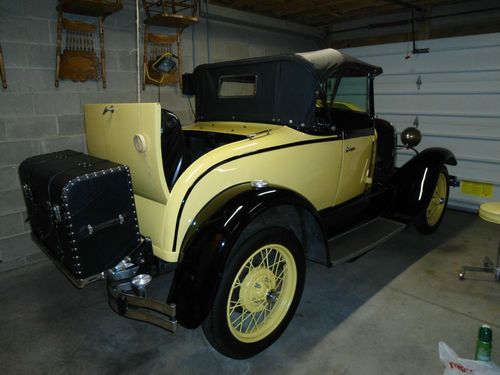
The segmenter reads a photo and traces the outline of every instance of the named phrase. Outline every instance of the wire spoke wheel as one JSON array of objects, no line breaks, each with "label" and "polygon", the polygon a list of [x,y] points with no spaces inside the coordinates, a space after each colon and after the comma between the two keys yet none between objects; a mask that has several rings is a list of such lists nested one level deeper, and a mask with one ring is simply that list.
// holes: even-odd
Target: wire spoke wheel
[{"label": "wire spoke wheel", "polygon": [[445,201],[447,197],[447,187],[446,176],[442,173],[440,173],[437,184],[430,202],[427,208],[426,213],[427,221],[429,225],[435,225],[439,220],[443,212],[444,208]]},{"label": "wire spoke wheel", "polygon": [[263,247],[254,252],[244,263],[239,270],[232,284],[227,304],[227,320],[232,334],[242,342],[255,342],[266,336],[274,330],[284,318],[292,302],[297,281],[297,274],[295,262],[291,253],[286,247],[278,244],[272,244]]},{"label": "wire spoke wheel", "polygon": [[415,226],[418,231],[424,234],[429,234],[434,232],[439,226],[444,216],[448,201],[449,191],[448,173],[446,167],[443,166],[440,172],[431,198],[424,212],[416,218]]},{"label": "wire spoke wheel", "polygon": [[204,333],[216,350],[232,358],[248,358],[263,350],[277,340],[291,320],[300,301],[305,279],[305,257],[300,243],[292,232],[284,228],[270,227],[246,237],[240,241],[241,245],[235,245],[226,264],[221,281],[210,312],[203,324]]}]

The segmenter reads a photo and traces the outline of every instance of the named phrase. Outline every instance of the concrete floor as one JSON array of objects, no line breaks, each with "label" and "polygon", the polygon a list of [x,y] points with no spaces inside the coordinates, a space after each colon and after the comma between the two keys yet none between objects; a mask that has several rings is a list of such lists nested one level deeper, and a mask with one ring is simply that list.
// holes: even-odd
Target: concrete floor
[{"label": "concrete floor", "polygon": [[[82,290],[74,289],[51,263],[44,262],[0,275],[1,292],[0,298],[0,374],[211,374],[264,374],[268,373],[311,374],[439,374],[443,371],[438,357],[437,342],[443,340],[462,356],[473,358],[477,332],[481,322],[492,325],[494,333],[493,361],[500,364],[500,287],[491,274],[472,275],[465,281],[459,281],[456,276],[461,264],[480,264],[484,255],[494,258],[500,234],[499,227],[482,221],[472,214],[449,211],[438,233],[423,238],[410,228],[368,254],[351,263],[343,264],[330,269],[314,264],[309,264],[305,291],[296,316],[280,340],[264,352],[249,360],[237,361],[223,357],[213,350],[204,338],[202,330],[187,330],[182,328],[174,335],[149,325],[117,316],[108,307],[103,282],[94,284]],[[153,293],[166,296],[170,276],[154,279]]]}]

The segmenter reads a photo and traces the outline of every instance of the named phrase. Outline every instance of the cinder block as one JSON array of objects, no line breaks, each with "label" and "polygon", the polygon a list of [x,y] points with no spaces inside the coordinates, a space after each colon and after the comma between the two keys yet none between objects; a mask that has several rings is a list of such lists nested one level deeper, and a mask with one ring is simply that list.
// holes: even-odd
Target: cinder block
[{"label": "cinder block", "polygon": [[22,220],[23,224],[24,232],[27,232],[31,230],[29,221],[28,220],[28,215],[27,211],[23,211],[21,214],[22,216]]},{"label": "cinder block", "polygon": [[19,42],[34,44],[45,43],[49,43],[49,26],[47,21],[40,19],[27,19],[16,17],[2,17],[2,22],[0,22],[0,35],[2,35],[2,41]]},{"label": "cinder block", "polygon": [[25,207],[24,199],[22,193],[20,189],[16,190],[6,191],[0,194],[0,214],[6,214],[10,213],[19,212],[26,208]]},{"label": "cinder block", "polygon": [[[71,80],[59,80],[59,88],[55,88],[57,92],[65,92],[72,93],[79,92],[77,93],[86,92],[94,92],[103,91],[102,85],[102,81],[93,80],[82,82],[75,82]],[[51,83],[55,82],[52,78]]]},{"label": "cinder block", "polygon": [[82,111],[85,104],[97,104],[118,103],[137,102],[137,96],[135,88],[133,91],[114,91],[108,90],[104,92],[100,92],[92,94],[81,94]]},{"label": "cinder block", "polygon": [[[137,68],[137,60],[136,53],[134,49],[129,49],[131,50],[124,50],[119,52],[119,61],[118,59],[119,65],[119,70],[124,71],[131,71],[135,73],[133,74],[136,74]],[[142,57],[141,55],[140,63],[142,69]]]},{"label": "cinder block", "polygon": [[[20,258],[8,261],[4,261],[0,262],[0,273],[12,270],[26,266],[26,257],[22,257],[24,258]],[[0,252],[0,261],[2,256]]]},{"label": "cinder block", "polygon": [[136,86],[137,76],[136,72],[108,72],[107,77],[107,86],[110,90],[127,91],[131,91],[136,90]]},{"label": "cinder block", "polygon": [[81,152],[85,152],[85,139],[83,135],[77,136],[70,136],[54,138],[48,138],[41,141],[41,149],[43,153],[47,153],[69,149]]},{"label": "cinder block", "polygon": [[119,69],[119,62],[121,51],[119,50],[110,50],[106,49],[105,62],[106,68],[106,72],[114,71],[118,71]]},{"label": "cinder block", "polygon": [[84,125],[84,120],[83,115],[64,115],[62,116],[58,116],[58,121],[59,135],[71,135],[84,134],[85,130]]},{"label": "cinder block", "polygon": [[7,262],[26,257],[40,252],[40,250],[36,244],[32,241],[30,233],[26,233],[1,239],[0,240],[0,253],[3,261]]},{"label": "cinder block", "polygon": [[4,54],[5,66],[8,68],[13,67],[24,68],[31,67],[52,69],[54,73],[56,59],[56,49],[55,45],[49,45],[45,44],[39,45],[29,44],[21,42],[10,42],[4,43],[2,42],[2,47]]},{"label": "cinder block", "polygon": [[5,132],[5,120],[0,118],[0,141],[1,141],[6,139]]},{"label": "cinder block", "polygon": [[56,116],[38,116],[36,117],[20,117],[10,118],[5,120],[5,130],[7,139],[28,138],[39,138],[57,135],[57,131]]},{"label": "cinder block", "polygon": [[[135,31],[135,4],[131,3],[132,6],[127,6],[127,2],[125,0],[124,4],[124,8],[118,12],[115,13],[106,19],[105,24],[105,29],[112,28],[120,28],[125,30],[131,32]],[[145,17],[142,14],[141,17]]]},{"label": "cinder block", "polygon": [[8,271],[13,270],[26,266],[40,262],[50,262],[46,255],[40,250],[36,253],[34,253],[24,257],[0,263],[0,273]]},{"label": "cinder block", "polygon": [[1,2],[0,3],[0,15],[2,15],[2,17],[6,18],[6,16],[22,16],[24,12],[23,2],[21,1],[3,1]]},{"label": "cinder block", "polygon": [[21,68],[15,67],[17,68],[10,68],[8,72],[8,88],[14,92],[38,92],[55,91],[56,89],[54,83],[55,74],[54,73],[54,68],[48,69],[33,69],[26,67]]},{"label": "cinder block", "polygon": [[41,68],[51,68],[55,70],[56,62],[56,45],[28,45],[24,47],[27,49],[26,54],[28,60],[28,64],[30,67]]},{"label": "cinder block", "polygon": [[35,113],[40,115],[49,114],[55,114],[59,115],[64,114],[77,114],[82,113],[79,94],[73,93],[45,93],[43,94],[34,94],[33,98]]},{"label": "cinder block", "polygon": [[[194,69],[193,66],[193,57],[191,52],[188,53],[190,54],[183,54],[182,73],[192,73]],[[196,64],[195,61],[194,64]]]},{"label": "cinder block", "polygon": [[0,191],[14,190],[19,188],[20,184],[19,183],[18,175],[16,166],[7,166],[5,167],[0,167]]},{"label": "cinder block", "polygon": [[19,234],[20,233],[26,232],[23,220],[22,213],[14,213],[0,216],[0,238]]},{"label": "cinder block", "polygon": [[39,150],[37,142],[28,140],[22,141],[6,141],[0,142],[0,165],[7,165],[18,164],[26,158],[37,154]]},{"label": "cinder block", "polygon": [[23,0],[24,6],[24,12],[25,16],[40,18],[56,19],[57,13],[55,10],[55,5],[50,2],[37,0]]},{"label": "cinder block", "polygon": [[1,93],[0,108],[0,113],[3,115],[28,115],[33,113],[33,99],[31,94],[23,94],[11,93],[7,92],[5,93]]},{"label": "cinder block", "polygon": [[[26,67],[28,63],[25,45],[17,42],[6,42],[2,40],[2,47],[4,59],[4,63],[6,68],[7,69],[15,67]],[[9,88],[11,85],[11,80],[9,77]]]},{"label": "cinder block", "polygon": [[105,48],[108,48],[118,50],[126,50],[131,48],[135,48],[135,32],[133,32],[134,28],[129,30],[119,29],[114,29],[109,27],[105,29]]}]

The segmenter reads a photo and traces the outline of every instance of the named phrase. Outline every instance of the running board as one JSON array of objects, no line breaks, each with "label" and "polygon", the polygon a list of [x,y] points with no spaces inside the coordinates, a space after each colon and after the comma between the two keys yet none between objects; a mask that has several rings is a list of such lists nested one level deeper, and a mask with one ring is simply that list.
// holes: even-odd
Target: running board
[{"label": "running board", "polygon": [[379,217],[330,239],[328,242],[331,262],[332,265],[338,264],[366,253],[387,240],[406,228],[406,224],[384,218]]}]

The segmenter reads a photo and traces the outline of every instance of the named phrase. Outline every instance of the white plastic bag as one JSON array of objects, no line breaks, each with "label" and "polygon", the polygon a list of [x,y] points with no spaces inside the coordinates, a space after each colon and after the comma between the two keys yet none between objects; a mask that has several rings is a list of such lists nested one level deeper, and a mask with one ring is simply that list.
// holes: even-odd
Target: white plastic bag
[{"label": "white plastic bag", "polygon": [[500,375],[500,368],[491,362],[478,361],[460,358],[445,342],[439,342],[439,353],[441,361],[445,367],[443,375],[461,375],[465,374],[480,375]]}]

